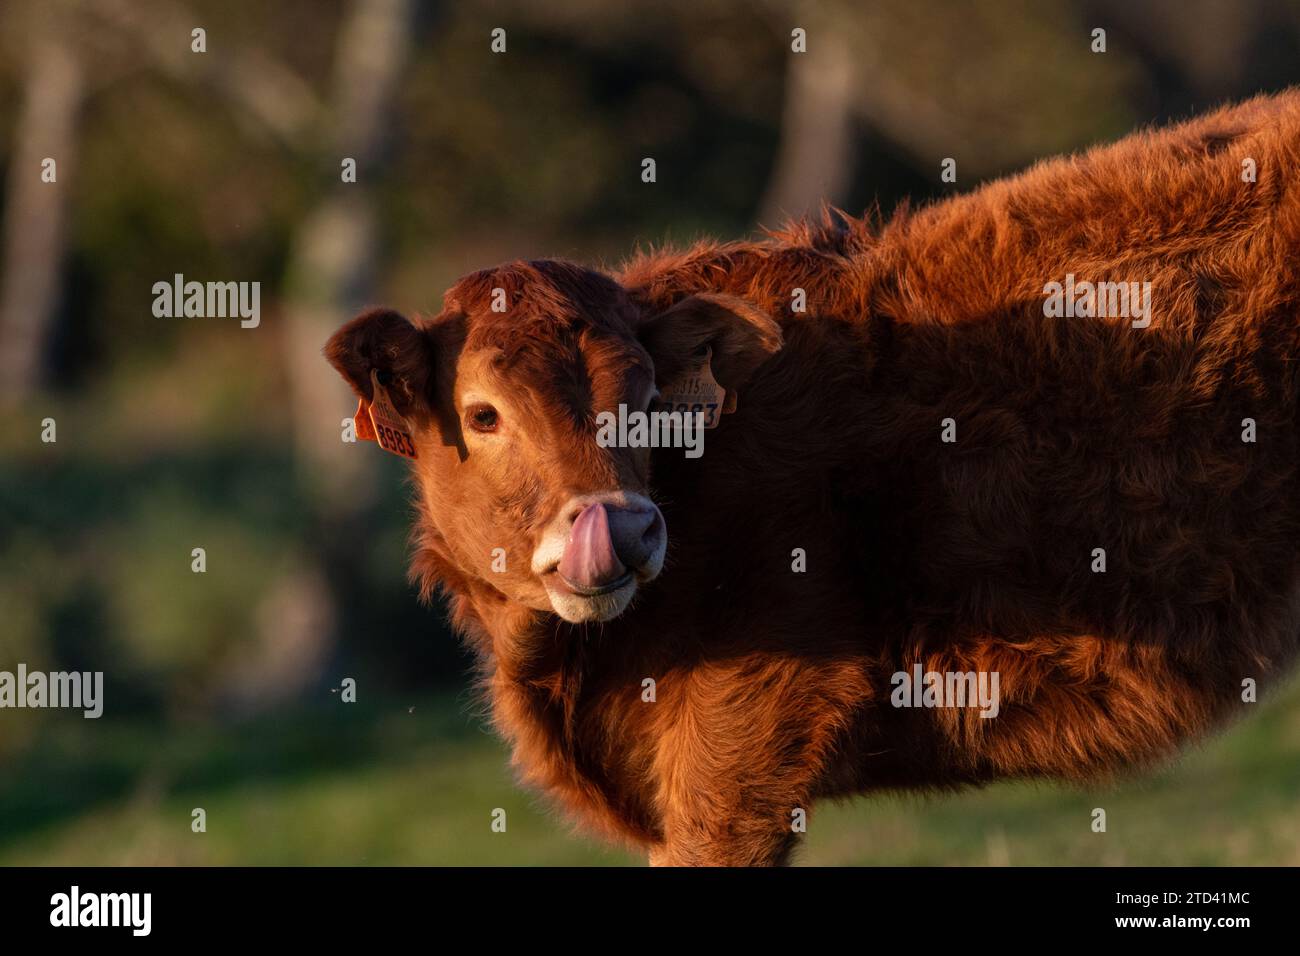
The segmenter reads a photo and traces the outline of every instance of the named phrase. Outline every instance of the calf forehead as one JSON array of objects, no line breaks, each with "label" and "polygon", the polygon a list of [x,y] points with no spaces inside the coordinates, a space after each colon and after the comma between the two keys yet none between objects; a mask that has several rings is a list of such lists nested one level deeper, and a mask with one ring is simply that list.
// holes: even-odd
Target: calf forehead
[{"label": "calf forehead", "polygon": [[456,386],[460,401],[482,391],[505,398],[533,445],[542,451],[550,472],[565,485],[597,485],[634,478],[638,466],[614,449],[603,449],[595,442],[597,413],[616,410],[620,403],[639,404],[655,382],[652,361],[635,336],[636,314],[622,287],[604,275],[568,263],[542,260],[525,263],[514,263],[466,276],[446,294],[447,311],[464,317],[464,343]]},{"label": "calf forehead", "polygon": [[602,491],[612,487],[641,486],[646,476],[634,453],[617,447],[604,447],[597,441],[599,412],[616,410],[620,404],[639,405],[653,386],[653,370],[647,356],[635,340],[589,334],[534,336],[507,352],[497,343],[467,356],[474,370],[466,379],[462,402],[482,385],[486,398],[504,398],[506,413],[516,423],[521,439],[528,444],[527,458],[541,471],[538,491],[563,498],[576,494]]},{"label": "calf forehead", "polygon": [[471,336],[490,338],[556,334],[574,326],[629,333],[636,322],[636,311],[622,287],[608,276],[570,263],[551,260],[538,260],[530,262],[514,262],[464,276],[446,295],[446,305],[473,318]]},{"label": "calf forehead", "polygon": [[637,315],[622,287],[605,275],[568,263],[546,260],[512,263],[466,276],[447,293],[447,309],[465,316],[466,351],[493,354],[496,368],[527,384],[561,391],[581,380],[599,386],[602,378],[645,363],[646,356],[633,334]]},{"label": "calf forehead", "polygon": [[653,368],[646,353],[635,340],[618,336],[592,335],[588,329],[571,334],[489,339],[466,353],[473,374],[467,378],[488,384],[490,389],[518,403],[523,401],[534,413],[581,432],[594,427],[594,417],[600,411],[615,410],[620,403],[636,403],[653,384]]}]

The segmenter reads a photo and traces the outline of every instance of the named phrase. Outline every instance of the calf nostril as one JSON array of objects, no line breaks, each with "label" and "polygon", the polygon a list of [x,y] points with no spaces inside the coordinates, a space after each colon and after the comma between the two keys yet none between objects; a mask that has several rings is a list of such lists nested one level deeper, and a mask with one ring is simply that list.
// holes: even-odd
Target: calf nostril
[{"label": "calf nostril", "polygon": [[619,520],[629,532],[635,533],[639,530],[642,534],[655,524],[655,513],[651,511],[626,509],[618,512]]},{"label": "calf nostril", "polygon": [[662,537],[662,521],[656,509],[634,508],[615,508],[607,510],[610,531],[614,547],[622,562],[631,568],[641,568],[656,551]]}]

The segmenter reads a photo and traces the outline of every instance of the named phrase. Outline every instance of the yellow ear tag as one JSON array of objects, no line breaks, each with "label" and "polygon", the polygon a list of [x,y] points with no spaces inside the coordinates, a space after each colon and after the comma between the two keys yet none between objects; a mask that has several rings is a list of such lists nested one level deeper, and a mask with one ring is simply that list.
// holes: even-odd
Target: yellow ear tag
[{"label": "yellow ear tag", "polygon": [[377,370],[371,369],[372,397],[366,410],[378,444],[388,452],[415,460],[418,457],[413,439],[413,431],[407,421],[396,409],[389,398],[386,391],[379,381]]},{"label": "yellow ear tag", "polygon": [[670,412],[701,413],[704,417],[704,429],[716,428],[722,414],[734,412],[736,407],[736,397],[734,392],[730,393],[714,378],[711,368],[711,346],[700,365],[681,374],[678,378],[661,389],[657,409]]}]

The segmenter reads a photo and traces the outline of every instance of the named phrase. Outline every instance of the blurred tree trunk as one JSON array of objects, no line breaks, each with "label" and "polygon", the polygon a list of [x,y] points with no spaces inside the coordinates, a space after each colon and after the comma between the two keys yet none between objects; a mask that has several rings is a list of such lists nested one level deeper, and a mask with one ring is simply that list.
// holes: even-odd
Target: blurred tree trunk
[{"label": "blurred tree trunk", "polygon": [[[352,591],[361,554],[355,548],[366,512],[375,502],[376,449],[342,443],[341,421],[355,410],[355,398],[324,360],[321,350],[330,335],[371,297],[379,241],[373,187],[383,161],[393,104],[408,57],[414,12],[412,0],[355,0],[340,32],[329,115],[331,125],[317,169],[329,187],[317,206],[303,220],[292,243],[285,290],[285,358],[289,379],[299,488],[315,518],[297,569],[276,582],[259,606],[260,652],[227,682],[231,702],[243,710],[262,709],[299,692],[318,678],[336,641],[339,624],[338,596]],[[346,157],[356,160],[357,182],[343,183],[341,164]]]},{"label": "blurred tree trunk", "polygon": [[[14,152],[8,174],[2,262],[0,270],[0,394],[5,400],[17,402],[27,398],[42,383],[44,357],[60,301],[60,279],[65,250],[69,179],[72,172],[79,110],[83,99],[83,74],[75,51],[50,28],[31,47],[24,82],[23,102],[16,131]],[[56,182],[43,182],[42,163],[47,157],[56,161]]]},{"label": "blurred tree trunk", "polygon": [[[109,76],[124,66],[147,65],[178,82],[203,86],[228,101],[235,119],[250,136],[271,138],[290,150],[300,150],[322,120],[322,106],[308,84],[287,65],[260,51],[239,46],[223,48],[220,55],[193,55],[188,40],[177,43],[177,38],[186,38],[201,18],[176,0],[84,0],[84,16],[100,20],[111,29],[89,35],[106,55],[99,69]],[[89,29],[93,31],[98,21],[91,19]]]},{"label": "blurred tree trunk", "polygon": [[[341,419],[355,409],[355,401],[340,378],[327,368],[320,352],[329,336],[371,296],[378,239],[372,185],[378,176],[387,144],[392,105],[408,56],[413,19],[412,0],[357,0],[340,33],[326,154],[318,168],[331,187],[319,203],[303,220],[292,243],[285,294],[288,369],[290,376],[295,437],[304,488],[322,508],[334,514],[357,509],[367,497],[365,479],[372,458],[341,442]],[[341,163],[347,157],[356,160],[357,183],[343,183]]]},{"label": "blurred tree trunk", "polygon": [[[172,38],[185,35],[196,17],[176,3],[142,5],[132,0],[97,0],[88,10],[105,18],[151,66],[180,81],[204,84],[230,101],[236,117],[254,135],[269,135],[301,155],[326,188],[317,206],[305,215],[292,241],[283,298],[284,344],[299,491],[313,519],[293,570],[279,577],[258,603],[257,648],[227,669],[219,696],[223,704],[242,712],[266,709],[312,685],[320,677],[335,642],[339,622],[338,595],[350,590],[358,558],[354,543],[362,520],[374,500],[374,449],[341,443],[341,420],[355,409],[355,400],[320,354],[325,341],[371,294],[378,239],[372,185],[382,167],[393,104],[409,52],[416,0],[353,0],[345,10],[336,47],[330,100],[324,106],[286,65],[254,51],[233,48],[220,57],[194,57]],[[346,157],[357,161],[357,183],[343,183],[341,164]]]},{"label": "blurred tree trunk", "polygon": [[[823,201],[841,205],[846,199],[854,164],[853,132],[855,76],[851,50],[842,33],[833,22],[817,30],[809,23],[807,53],[789,52],[780,140],[777,156],[759,211],[759,223],[773,229],[789,218],[817,212]],[[802,25],[815,17],[798,20]]]}]

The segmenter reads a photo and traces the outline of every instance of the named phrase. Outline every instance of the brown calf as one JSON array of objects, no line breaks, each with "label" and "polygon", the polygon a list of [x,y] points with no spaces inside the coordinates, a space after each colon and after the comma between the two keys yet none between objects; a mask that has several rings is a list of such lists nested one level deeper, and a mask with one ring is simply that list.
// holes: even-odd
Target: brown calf
[{"label": "brown calf", "polygon": [[[614,278],[556,260],[510,264],[461,279],[436,318],[412,323],[392,311],[369,311],[334,335],[326,354],[370,408],[378,380],[394,407],[376,417],[389,441],[415,452],[421,510],[413,572],[427,594],[441,586],[457,626],[477,650],[494,716],[526,781],[552,793],[580,820],[672,864],[772,864],[789,858],[800,813],[819,798],[892,788],[945,787],[1011,777],[1087,778],[1150,762],[1244,709],[1243,682],[1273,683],[1300,642],[1300,95],[1288,92],[1045,166],[874,228],[833,217],[760,240],[641,255]],[[726,393],[699,458],[678,449],[612,446],[600,440],[601,412],[639,411],[706,363]]]}]

